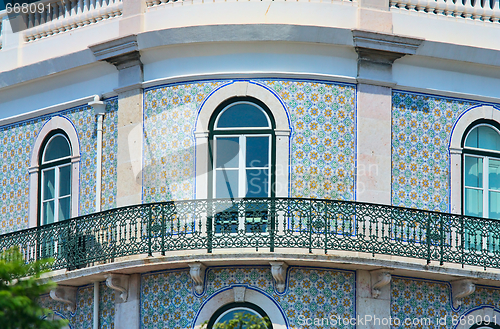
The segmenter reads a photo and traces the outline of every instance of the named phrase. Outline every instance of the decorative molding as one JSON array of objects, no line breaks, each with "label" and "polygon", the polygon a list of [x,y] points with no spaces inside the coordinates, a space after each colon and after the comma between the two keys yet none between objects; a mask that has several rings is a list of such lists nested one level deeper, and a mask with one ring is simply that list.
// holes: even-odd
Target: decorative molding
[{"label": "decorative molding", "polygon": [[423,41],[422,39],[406,37],[376,32],[372,32],[361,30],[352,30],[353,39],[353,43],[358,56],[358,62],[357,83],[370,84],[379,86],[392,87],[396,85],[392,77],[392,65],[395,60],[407,55],[412,55],[416,53],[417,49]]},{"label": "decorative molding", "polygon": [[390,34],[360,30],[352,30],[354,46],[359,57],[359,60],[365,60],[378,63],[391,65],[397,59],[407,55],[411,55],[415,54],[418,48],[424,40],[417,38],[406,37]]},{"label": "decorative molding", "polygon": [[94,115],[97,116],[101,115],[105,115],[106,111],[106,106],[105,102],[101,101],[99,96],[97,95],[95,95],[93,101],[89,102],[88,105],[92,107],[94,111]]},{"label": "decorative molding", "polygon": [[288,266],[285,262],[270,262],[271,268],[271,272],[276,284],[276,290],[281,293],[285,291],[286,283],[286,270]]},{"label": "decorative molding", "polygon": [[278,136],[282,136],[289,137],[291,133],[291,130],[289,129],[275,129],[275,135]]},{"label": "decorative molding", "polygon": [[198,294],[202,294],[203,293],[205,272],[206,266],[199,262],[194,262],[196,263],[188,263],[188,264],[190,268],[190,275],[192,279],[194,284],[195,290]]},{"label": "decorative molding", "polygon": [[120,292],[120,297],[123,302],[126,302],[128,297],[129,277],[129,275],[115,274],[107,274],[109,275],[105,275],[106,279],[106,283],[107,287]]},{"label": "decorative molding", "polygon": [[75,312],[76,308],[76,297],[77,287],[60,285],[56,288],[51,290],[50,292],[50,296],[53,300],[68,304],[66,308],[67,310],[71,312]]},{"label": "decorative molding", "polygon": [[137,35],[130,35],[128,36],[116,39],[99,44],[90,46],[89,47],[98,61],[106,61],[116,66],[118,70],[122,70],[134,66],[138,65],[142,67],[137,39]]},{"label": "decorative molding", "polygon": [[377,298],[380,296],[381,292],[381,288],[389,284],[391,280],[392,276],[391,275],[391,270],[385,269],[380,269],[382,270],[378,270],[370,271],[371,279],[371,288],[372,296],[373,298]]},{"label": "decorative molding", "polygon": [[240,286],[236,286],[238,287],[233,287],[234,297],[234,302],[244,302],[245,300],[246,287]]},{"label": "decorative molding", "polygon": [[476,286],[473,280],[469,279],[463,279],[461,280],[451,281],[452,288],[453,308],[458,309],[462,303],[462,299],[474,293]]}]

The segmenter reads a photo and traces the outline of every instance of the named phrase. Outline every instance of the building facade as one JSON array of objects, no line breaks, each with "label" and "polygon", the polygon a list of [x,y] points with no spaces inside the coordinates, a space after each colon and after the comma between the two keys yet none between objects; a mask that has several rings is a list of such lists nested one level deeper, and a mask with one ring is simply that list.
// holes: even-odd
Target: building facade
[{"label": "building facade", "polygon": [[60,286],[41,298],[41,303],[69,322],[69,328],[200,328],[222,322],[241,312],[269,318],[275,328],[500,328],[500,48],[499,1],[390,0],[328,1],[252,1],[76,0],[67,2],[48,1],[43,10],[19,15],[28,27],[17,32],[5,10],[0,12],[0,128],[1,186],[0,250],[18,245],[28,261],[48,257],[55,259],[50,277]]}]

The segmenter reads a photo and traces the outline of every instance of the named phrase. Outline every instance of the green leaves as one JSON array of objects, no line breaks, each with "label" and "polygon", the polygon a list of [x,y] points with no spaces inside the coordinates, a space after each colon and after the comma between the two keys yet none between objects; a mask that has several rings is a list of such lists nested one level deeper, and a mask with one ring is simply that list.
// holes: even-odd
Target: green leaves
[{"label": "green leaves", "polygon": [[44,308],[38,305],[38,297],[56,286],[55,283],[45,280],[41,280],[41,275],[47,271],[54,260],[41,260],[27,264],[24,262],[22,254],[19,249],[14,247],[5,251],[0,254],[0,321],[2,328],[9,329],[23,329],[27,328],[48,329],[59,329],[68,323],[64,320],[50,321],[43,319],[51,314],[50,310]]},{"label": "green leaves", "polygon": [[[270,320],[266,317],[262,318],[256,315],[244,312],[235,313],[233,319],[220,323],[215,324],[212,329],[267,329],[272,328]],[[207,323],[204,323],[202,327],[203,329],[207,329],[206,328]]]}]

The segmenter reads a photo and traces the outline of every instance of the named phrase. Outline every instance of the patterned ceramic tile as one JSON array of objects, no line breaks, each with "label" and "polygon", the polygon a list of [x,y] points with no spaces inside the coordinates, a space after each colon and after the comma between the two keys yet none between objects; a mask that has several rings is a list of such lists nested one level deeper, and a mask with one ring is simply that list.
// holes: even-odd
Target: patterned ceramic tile
[{"label": "patterned ceramic tile", "polygon": [[448,145],[452,127],[460,114],[476,104],[472,102],[411,93],[393,92],[392,127],[392,201],[393,205],[445,212],[449,212],[449,164]]},{"label": "patterned ceramic tile", "polygon": [[101,329],[114,329],[115,304],[115,291],[110,288],[108,288],[104,281],[100,285],[99,317],[99,323]]},{"label": "patterned ceramic tile", "polygon": [[291,141],[291,197],[298,197],[347,200],[353,200],[354,196],[355,150],[355,113],[356,107],[355,100],[356,86],[325,83],[320,83],[293,81],[259,81],[264,85],[272,89],[282,99],[288,110],[291,123],[292,136]]},{"label": "patterned ceramic tile", "polygon": [[[95,201],[95,187],[96,155],[95,117],[90,107],[86,106],[81,106],[56,113],[6,126],[0,127],[0,161],[1,165],[0,178],[0,208],[2,219],[0,226],[0,234],[27,228],[28,224],[29,190],[29,176],[28,169],[33,145],[40,130],[47,121],[55,115],[64,116],[70,120],[76,128],[79,139],[81,152],[80,181],[80,215],[94,212]],[[103,170],[106,174],[104,178],[103,195],[105,199],[103,210],[115,207],[114,195],[116,195],[116,155],[117,99],[107,100],[107,115],[105,121],[105,126],[104,141],[105,139]]]},{"label": "patterned ceramic tile", "polygon": [[500,305],[500,289],[496,289],[482,286],[476,286],[476,291],[471,295],[463,299],[461,308],[457,311],[453,310],[451,306],[451,285],[447,282],[431,281],[408,278],[394,277],[391,283],[391,317],[399,319],[400,325],[394,325],[398,322],[393,323],[393,328],[435,328],[444,329],[453,328],[453,320],[459,319],[463,315],[468,313],[473,309],[488,305],[498,308]]},{"label": "patterned ceramic tile", "polygon": [[63,303],[55,301],[48,295],[41,296],[40,301],[42,306],[49,309],[58,314],[62,315],[65,319],[69,320],[70,329],[87,329],[92,328],[93,318],[92,320],[93,310],[93,285],[83,286],[78,288],[77,293],[77,305],[74,313],[67,311]]},{"label": "patterned ceramic tile", "polygon": [[214,81],[162,87],[145,91],[144,98],[144,148],[143,197],[144,202],[151,202],[171,200],[194,199],[194,148],[195,142],[193,134],[196,115],[202,103],[210,93],[225,82]]},{"label": "patterned ceramic tile", "polygon": [[101,205],[101,209],[104,210],[112,209],[116,207],[117,177],[117,145],[118,131],[117,127],[118,123],[118,100],[116,98],[106,100],[106,113],[103,124],[103,139],[102,176],[102,184]]},{"label": "patterned ceramic tile", "polygon": [[307,326],[300,326],[299,318],[322,318],[337,315],[343,318],[350,318],[354,316],[355,275],[351,272],[344,272],[333,270],[301,268],[291,268],[288,274],[288,287],[284,294],[279,295],[274,291],[272,275],[269,267],[262,267],[254,268],[246,267],[244,268],[212,268],[207,271],[207,281],[204,294],[200,299],[193,294],[192,283],[188,271],[171,271],[142,275],[141,307],[142,328],[189,328],[203,302],[210,298],[222,289],[235,284],[242,284],[253,287],[265,293],[276,301],[283,310],[291,327],[311,328]]},{"label": "patterned ceramic tile", "polygon": [[[282,100],[286,106],[291,123],[292,136],[291,157],[291,195],[297,197],[328,198],[335,199],[352,200],[354,193],[355,97],[355,87],[346,85],[291,81],[274,81],[263,80],[254,82],[274,91]],[[149,202],[169,200],[190,199],[194,196],[194,141],[193,134],[196,114],[206,97],[216,88],[230,82],[211,81],[162,87],[145,91],[145,113],[144,118],[145,140],[144,187],[143,196],[144,202]]]}]

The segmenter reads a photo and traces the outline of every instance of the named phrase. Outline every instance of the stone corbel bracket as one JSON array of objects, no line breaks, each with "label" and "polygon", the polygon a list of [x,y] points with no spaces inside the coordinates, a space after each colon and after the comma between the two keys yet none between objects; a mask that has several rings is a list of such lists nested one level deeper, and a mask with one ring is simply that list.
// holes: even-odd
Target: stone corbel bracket
[{"label": "stone corbel bracket", "polygon": [[272,275],[275,281],[276,286],[276,290],[281,293],[285,292],[286,282],[286,270],[288,266],[285,262],[270,262]]},{"label": "stone corbel bracket", "polygon": [[417,38],[413,38],[391,34],[381,33],[362,30],[352,30],[353,38],[353,42],[355,49],[358,54],[358,82],[370,84],[372,81],[376,81],[376,84],[388,85],[389,86],[395,84],[392,80],[392,65],[395,60],[407,55],[411,55],[415,54],[418,48],[424,40]]},{"label": "stone corbel bracket", "polygon": [[69,311],[73,313],[76,309],[76,295],[77,289],[76,287],[59,285],[57,288],[51,290],[50,292],[50,296],[53,300],[61,302],[68,304],[66,308]]},{"label": "stone corbel bracket", "polygon": [[462,299],[470,295],[475,292],[476,285],[475,284],[473,280],[469,279],[465,279],[461,280],[451,281],[452,290],[453,306],[456,310],[457,309],[461,306],[462,302]]},{"label": "stone corbel bracket", "polygon": [[200,296],[203,292],[204,286],[204,282],[206,266],[199,262],[194,262],[196,263],[190,263],[188,264],[190,268],[190,275],[193,281],[195,289],[195,290]]},{"label": "stone corbel bracket", "polygon": [[119,292],[120,292],[120,297],[122,301],[122,302],[126,302],[128,297],[129,277],[128,275],[114,274],[109,274],[105,276],[106,278],[106,285],[110,288]]},{"label": "stone corbel bracket", "polygon": [[381,288],[387,285],[391,282],[392,275],[391,274],[391,270],[385,269],[380,269],[382,270],[378,270],[370,271],[371,279],[371,290],[372,296],[373,298],[377,298],[380,296],[381,292]]},{"label": "stone corbel bracket", "polygon": [[130,35],[107,41],[106,42],[90,46],[89,47],[93,53],[97,61],[105,61],[115,66],[119,72],[119,87],[114,91],[123,92],[139,88],[142,88],[143,77],[143,65],[137,40],[137,35]]}]

